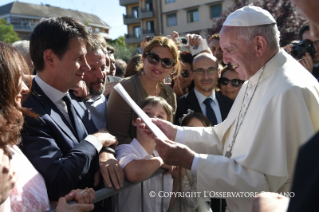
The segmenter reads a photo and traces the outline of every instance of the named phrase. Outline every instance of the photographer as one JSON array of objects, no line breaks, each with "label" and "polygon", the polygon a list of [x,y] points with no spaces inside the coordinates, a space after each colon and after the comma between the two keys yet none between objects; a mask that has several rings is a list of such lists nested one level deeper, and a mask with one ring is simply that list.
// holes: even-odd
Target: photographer
[{"label": "photographer", "polygon": [[[299,37],[301,41],[299,44],[297,44],[291,45],[292,49],[291,50],[291,55],[297,59],[299,59],[299,61],[309,72],[313,74],[313,75],[317,80],[319,77],[319,38],[316,37],[310,34],[309,28],[309,24],[305,24],[307,25],[302,26],[300,30],[299,31]],[[302,49],[307,52],[301,57],[302,56],[297,54],[302,52]],[[297,46],[298,50],[296,48]]]}]

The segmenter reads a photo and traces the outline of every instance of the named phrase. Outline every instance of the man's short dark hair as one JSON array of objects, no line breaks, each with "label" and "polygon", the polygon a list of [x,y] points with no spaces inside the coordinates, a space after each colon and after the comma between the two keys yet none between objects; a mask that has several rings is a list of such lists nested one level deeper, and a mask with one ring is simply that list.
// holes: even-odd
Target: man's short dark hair
[{"label": "man's short dark hair", "polygon": [[53,17],[51,18],[43,18],[40,22],[35,28],[31,35],[30,40],[30,55],[35,67],[36,71],[42,71],[44,68],[44,63],[43,54],[46,49],[51,49],[61,60],[68,49],[70,40],[75,37],[83,39],[88,42],[90,42],[90,33],[88,29],[85,25],[78,21],[70,17]]},{"label": "man's short dark hair", "polygon": [[304,32],[305,32],[310,30],[309,25],[307,22],[306,24],[305,24],[300,28],[299,33],[299,39],[302,40],[304,39],[302,39]]}]

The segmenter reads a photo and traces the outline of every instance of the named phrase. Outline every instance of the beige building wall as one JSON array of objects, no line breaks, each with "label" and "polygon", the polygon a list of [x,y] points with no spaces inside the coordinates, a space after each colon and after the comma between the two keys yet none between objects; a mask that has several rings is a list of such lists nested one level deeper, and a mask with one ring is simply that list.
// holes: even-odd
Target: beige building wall
[{"label": "beige building wall", "polygon": [[[221,12],[229,5],[233,3],[233,0],[222,0],[224,1],[216,0],[175,0],[175,2],[167,3],[168,0],[161,0],[162,5],[163,33],[165,35],[171,34],[173,30],[179,32],[182,36],[188,33],[197,33],[206,38],[206,30],[212,27],[213,20],[211,14],[211,7],[214,6],[221,5]],[[198,13],[198,21],[194,22],[188,22],[188,12],[197,9]],[[177,25],[173,26],[168,26],[168,16],[172,14],[176,14],[177,21]]]}]

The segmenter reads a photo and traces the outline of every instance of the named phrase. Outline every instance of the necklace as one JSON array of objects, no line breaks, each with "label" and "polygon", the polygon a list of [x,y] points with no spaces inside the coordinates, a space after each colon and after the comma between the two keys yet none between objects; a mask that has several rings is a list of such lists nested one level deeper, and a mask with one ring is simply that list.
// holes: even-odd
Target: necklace
[{"label": "necklace", "polygon": [[232,150],[238,133],[239,131],[239,129],[242,124],[247,111],[250,105],[252,99],[259,84],[260,79],[264,71],[265,67],[268,63],[262,67],[262,70],[259,76],[256,86],[250,99],[248,103],[247,107],[242,116],[242,118],[240,122],[239,121],[240,116],[243,108],[245,97],[246,99],[246,94],[248,86],[248,84],[246,88],[245,93],[241,106],[241,108],[238,115],[236,123],[235,132],[234,131],[232,142],[229,150],[225,152],[225,157],[230,158],[231,158],[232,154]]}]

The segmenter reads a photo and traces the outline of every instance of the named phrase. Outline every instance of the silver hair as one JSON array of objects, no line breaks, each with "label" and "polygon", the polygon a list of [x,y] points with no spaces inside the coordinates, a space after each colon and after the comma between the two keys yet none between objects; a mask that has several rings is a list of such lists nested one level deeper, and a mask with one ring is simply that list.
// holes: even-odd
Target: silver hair
[{"label": "silver hair", "polygon": [[26,40],[20,40],[22,41],[17,41],[12,44],[12,46],[16,48],[16,49],[20,51],[23,56],[26,57],[27,54],[29,53],[30,41]]},{"label": "silver hair", "polygon": [[238,31],[238,36],[245,39],[247,42],[251,42],[252,41],[254,37],[259,36],[259,35],[264,37],[266,40],[270,49],[273,50],[275,50],[279,48],[280,47],[279,43],[280,39],[280,33],[278,29],[277,24],[269,24],[267,25],[254,26],[246,27],[237,27]]}]

